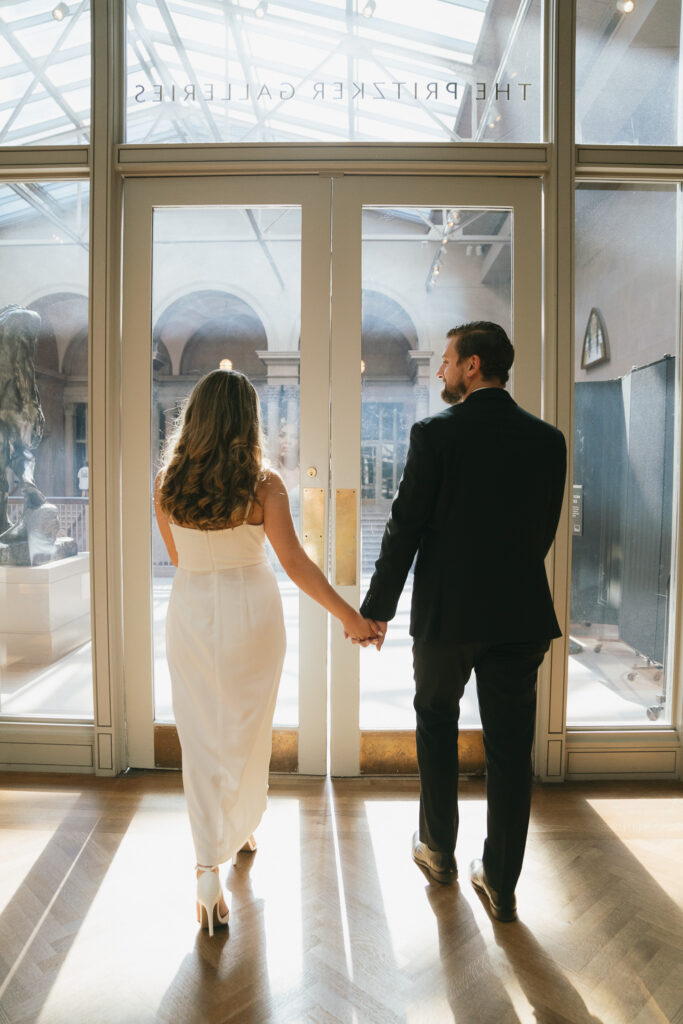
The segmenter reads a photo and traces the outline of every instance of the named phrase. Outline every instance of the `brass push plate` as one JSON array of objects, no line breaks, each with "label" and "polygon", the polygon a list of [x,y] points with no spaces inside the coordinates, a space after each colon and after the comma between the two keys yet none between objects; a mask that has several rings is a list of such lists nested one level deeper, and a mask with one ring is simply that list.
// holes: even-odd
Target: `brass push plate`
[{"label": "brass push plate", "polygon": [[357,581],[356,567],[357,555],[357,518],[356,501],[357,493],[356,489],[337,489],[336,493],[335,508],[335,583],[339,586],[355,586]]},{"label": "brass push plate", "polygon": [[324,563],[324,532],[325,510],[325,488],[314,488],[304,487],[303,492],[302,514],[303,536],[303,546],[306,553],[324,573]]}]

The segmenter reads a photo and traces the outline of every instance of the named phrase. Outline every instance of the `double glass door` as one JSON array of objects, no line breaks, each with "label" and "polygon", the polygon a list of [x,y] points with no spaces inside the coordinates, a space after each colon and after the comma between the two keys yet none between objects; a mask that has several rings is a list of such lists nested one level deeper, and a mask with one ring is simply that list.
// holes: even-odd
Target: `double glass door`
[{"label": "double glass door", "polygon": [[[479,318],[499,322],[510,331],[517,349],[511,390],[523,406],[540,415],[542,402],[541,191],[539,181],[431,177],[309,175],[127,180],[124,200],[123,343],[123,520],[126,699],[129,764],[138,768],[173,763],[175,735],[164,639],[165,617],[173,572],[152,516],[152,486],[165,441],[181,403],[201,375],[222,365],[247,373],[259,393],[270,464],[283,475],[303,544],[347,601],[357,606],[369,582],[391,501],[402,472],[411,423],[444,408],[436,373],[449,328]],[[274,764],[306,774],[355,775],[361,770],[394,771],[413,730],[411,645],[408,630],[410,576],[382,653],[345,643],[339,624],[295,588],[274,560],[285,612],[288,646],[275,720]],[[477,730],[476,698],[465,695],[461,725]]]}]

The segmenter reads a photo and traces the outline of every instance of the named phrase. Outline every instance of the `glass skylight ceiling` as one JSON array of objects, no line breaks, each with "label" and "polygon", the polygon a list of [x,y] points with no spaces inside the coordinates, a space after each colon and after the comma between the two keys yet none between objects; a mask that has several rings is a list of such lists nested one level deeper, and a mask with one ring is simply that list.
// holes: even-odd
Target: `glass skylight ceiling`
[{"label": "glass skylight ceiling", "polygon": [[[405,141],[540,141],[541,126],[541,0],[239,0],[126,0],[126,141],[130,143]],[[90,0],[0,0],[0,145],[88,144],[90,119]]]},{"label": "glass skylight ceiling", "polygon": [[72,0],[67,4],[49,0],[4,0],[0,5],[0,145],[10,146],[47,143],[55,145],[88,144],[90,135],[91,63],[90,0]]},{"label": "glass skylight ceiling", "polygon": [[[127,0],[127,142],[454,141],[502,137],[512,124],[522,125],[523,141],[537,141],[540,129],[540,0],[521,0],[516,10],[496,14],[495,33],[490,32],[494,0],[374,0],[232,0]],[[534,125],[528,137],[529,116]]]}]

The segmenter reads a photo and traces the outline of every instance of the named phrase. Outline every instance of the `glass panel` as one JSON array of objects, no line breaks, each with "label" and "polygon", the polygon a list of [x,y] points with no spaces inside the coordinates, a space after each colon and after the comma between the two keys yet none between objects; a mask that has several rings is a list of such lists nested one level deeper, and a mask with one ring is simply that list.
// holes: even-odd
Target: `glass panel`
[{"label": "glass panel", "polygon": [[171,6],[163,0],[127,0],[127,142],[201,142],[390,141],[430,142],[485,141],[536,142],[541,140],[541,48],[542,0],[514,0],[503,5],[496,0],[410,0],[321,0],[313,6],[292,0],[210,3],[194,0]]},{"label": "glass panel", "polygon": [[674,499],[674,436],[678,339],[677,190],[671,185],[594,184],[579,187],[576,196],[576,322],[573,552],[568,705],[567,718],[569,725],[644,725],[671,721],[668,674],[670,608],[675,591],[672,579],[672,514]]},{"label": "glass panel", "polygon": [[[153,379],[152,402],[152,482],[157,472],[161,447],[180,405],[199,377],[217,367],[224,358],[250,378],[259,395],[270,464],[280,472],[288,488],[295,525],[299,524],[299,342],[300,320],[301,212],[299,207],[270,206],[266,207],[178,207],[154,211],[152,353]],[[165,654],[166,609],[174,571],[152,515],[155,682],[155,720],[173,721],[170,684]],[[270,552],[282,595],[287,633],[287,650],[275,716],[276,726],[298,725],[298,592]]]},{"label": "glass panel", "polygon": [[89,0],[61,2],[54,0],[4,0],[0,7],[0,145],[12,146],[43,143],[57,145],[88,144],[90,135],[91,83],[91,36]]},{"label": "glass panel", "polygon": [[585,144],[650,145],[676,145],[681,143],[681,81],[680,58],[681,0],[577,0],[576,79],[576,140]]},{"label": "glass panel", "polygon": [[[87,423],[88,381],[88,293],[89,185],[84,182],[61,181],[0,184],[0,714],[56,718],[93,718],[93,697],[91,655],[88,514],[89,477]],[[5,506],[11,528],[6,532]]]},{"label": "glass panel", "polygon": [[[441,383],[436,377],[449,328],[476,318],[496,321],[510,332],[512,320],[512,210],[503,209],[400,208],[364,207],[363,214],[362,414],[361,592],[365,594],[378,555],[385,524],[405,463],[410,429],[414,421],[447,408],[440,397]],[[414,729],[412,660],[409,620],[412,585],[412,569],[379,658],[373,648],[361,649],[360,729]],[[475,688],[470,684],[461,703],[461,726],[479,726],[479,714]]]}]

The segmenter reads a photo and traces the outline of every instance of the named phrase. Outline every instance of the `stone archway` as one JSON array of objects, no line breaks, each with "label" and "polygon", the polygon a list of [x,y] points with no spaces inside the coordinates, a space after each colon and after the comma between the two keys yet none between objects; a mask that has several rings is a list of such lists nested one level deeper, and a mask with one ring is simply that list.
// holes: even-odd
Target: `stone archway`
[{"label": "stone archway", "polygon": [[380,380],[413,381],[415,377],[415,365],[408,353],[418,348],[417,332],[411,318],[399,303],[378,291],[364,290],[362,310],[362,358],[365,365],[365,380]]},{"label": "stone archway", "polygon": [[255,353],[268,347],[266,332],[262,320],[249,304],[232,293],[215,290],[202,290],[191,293],[176,300],[163,311],[154,327],[154,352],[161,352],[160,345],[164,346],[177,376],[199,376],[219,366],[221,359],[231,359],[234,369],[245,373],[255,382],[266,377],[266,366]]},{"label": "stone archway", "polygon": [[36,354],[36,381],[45,418],[44,436],[36,455],[36,481],[41,490],[51,496],[69,496],[76,493],[76,469],[87,453],[87,438],[83,437],[79,452],[75,431],[77,404],[87,410],[88,352],[88,301],[86,296],[71,292],[54,292],[43,296],[31,303],[28,308],[38,313],[42,319]]},{"label": "stone archway", "polygon": [[206,289],[193,292],[174,300],[159,316],[153,330],[153,450],[158,452],[173,423],[179,407],[190,391],[194,380],[219,367],[222,360],[229,359],[234,369],[246,374],[258,389],[265,384],[267,376],[266,366],[257,353],[268,348],[265,327],[255,310],[246,302],[230,292]]}]

